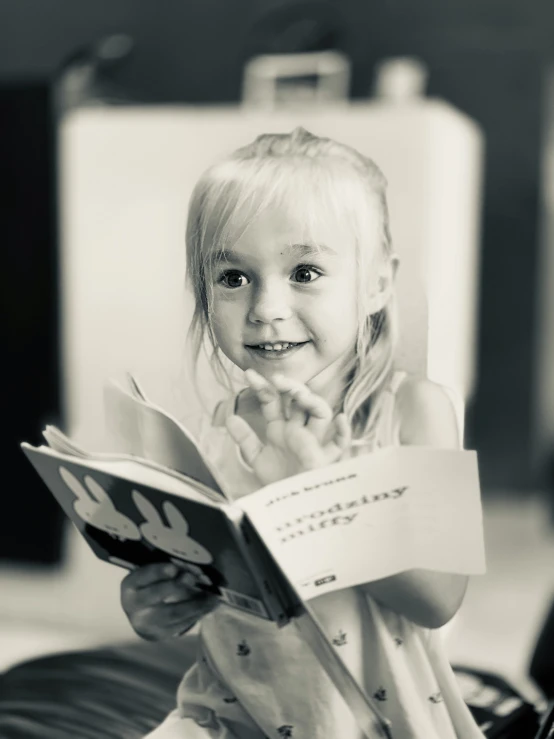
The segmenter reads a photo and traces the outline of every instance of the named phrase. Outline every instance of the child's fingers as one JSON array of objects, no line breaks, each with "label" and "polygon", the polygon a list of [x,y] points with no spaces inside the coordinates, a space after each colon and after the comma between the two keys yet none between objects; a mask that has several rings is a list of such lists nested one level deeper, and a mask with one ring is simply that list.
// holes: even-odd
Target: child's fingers
[{"label": "child's fingers", "polygon": [[300,427],[305,426],[308,420],[308,415],[304,409],[297,403],[296,404],[294,394],[291,390],[290,392],[282,392],[281,395],[284,417],[287,422],[294,426]]},{"label": "child's fingers", "polygon": [[236,415],[232,415],[227,419],[226,426],[229,433],[235,442],[239,447],[244,459],[248,465],[253,466],[255,460],[263,448],[263,445],[256,434],[245,420]]},{"label": "child's fingers", "polygon": [[335,421],[335,436],[325,445],[324,450],[326,458],[332,463],[339,460],[343,453],[349,446],[351,442],[351,430],[345,414],[338,415]]},{"label": "child's fingers", "polygon": [[155,583],[149,587],[141,589],[135,593],[136,602],[138,607],[144,608],[156,605],[162,603],[174,603],[189,600],[194,597],[197,591],[189,584],[176,580],[170,581]]},{"label": "child's fingers", "polygon": [[300,464],[303,470],[309,470],[324,466],[327,462],[324,451],[319,442],[311,432],[305,427],[298,427],[291,430],[286,437],[286,441],[289,449],[294,455]]},{"label": "child's fingers", "polygon": [[280,392],[269,382],[254,370],[249,369],[245,371],[245,376],[250,386],[255,392],[260,403],[263,416],[268,423],[277,420],[282,420],[284,417]]},{"label": "child's fingers", "polygon": [[152,585],[153,583],[166,581],[174,578],[178,574],[179,569],[175,564],[166,562],[167,563],[156,563],[142,566],[137,569],[132,571],[126,576],[122,582],[122,587],[130,589],[138,589]]},{"label": "child's fingers", "polygon": [[298,427],[302,427],[306,425],[309,417],[306,411],[295,401],[294,391],[289,391],[281,390],[281,400],[284,420],[288,423],[289,428],[293,426]]},{"label": "child's fingers", "polygon": [[203,593],[191,601],[166,606],[164,615],[167,630],[174,636],[178,636],[189,630],[193,624],[216,607],[218,603],[218,599],[215,595],[207,593]]},{"label": "child's fingers", "polygon": [[307,427],[318,439],[322,440],[324,435],[333,416],[333,412],[326,400],[312,391],[304,384],[290,378],[280,375],[276,375],[273,379],[277,389],[284,393],[288,393],[292,400],[292,408],[297,410],[297,414],[294,420],[300,420],[302,413],[304,417],[304,422]]},{"label": "child's fingers", "polygon": [[130,620],[133,627],[137,634],[148,640],[157,640],[179,635],[187,631],[203,616],[214,608],[218,601],[216,595],[203,593],[196,594],[190,598],[177,602],[162,604],[158,603],[140,609],[135,612]]},{"label": "child's fingers", "polygon": [[351,442],[351,436],[350,427],[346,418],[345,414],[340,414],[335,420],[335,435],[323,448],[320,442],[306,426],[293,429],[286,436],[287,443],[290,451],[294,453],[297,459],[305,470],[311,469],[338,461]]},{"label": "child's fingers", "polygon": [[335,428],[336,432],[334,441],[342,450],[346,449],[351,444],[352,436],[351,427],[345,413],[340,413],[335,420]]},{"label": "child's fingers", "polygon": [[280,394],[283,410],[285,420],[294,422],[298,425],[305,425],[307,418],[307,414],[295,401],[295,395],[300,389],[306,387],[299,382],[280,374],[277,374],[272,377],[273,384],[275,388]]}]

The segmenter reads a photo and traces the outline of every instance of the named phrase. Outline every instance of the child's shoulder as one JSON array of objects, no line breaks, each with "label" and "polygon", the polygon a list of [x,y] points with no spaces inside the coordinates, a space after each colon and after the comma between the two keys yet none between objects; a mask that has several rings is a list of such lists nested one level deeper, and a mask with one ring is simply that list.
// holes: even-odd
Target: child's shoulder
[{"label": "child's shoulder", "polygon": [[438,404],[449,398],[448,392],[444,385],[435,382],[422,375],[413,373],[402,372],[402,380],[398,386],[397,395],[399,402],[403,403],[420,405],[424,406]]},{"label": "child's shoulder", "polygon": [[461,420],[458,415],[463,412],[463,407],[455,407],[453,390],[420,375],[407,374],[398,388],[396,395],[396,411],[398,418],[401,443],[409,445],[424,445],[459,448],[461,444]]}]

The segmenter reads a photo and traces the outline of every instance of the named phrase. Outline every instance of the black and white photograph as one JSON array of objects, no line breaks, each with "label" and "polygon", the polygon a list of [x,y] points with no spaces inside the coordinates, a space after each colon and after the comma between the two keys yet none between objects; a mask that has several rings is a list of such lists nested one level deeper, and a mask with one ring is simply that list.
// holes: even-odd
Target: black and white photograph
[{"label": "black and white photograph", "polygon": [[160,0],[0,0],[0,162],[2,246],[2,392],[0,556],[0,739],[547,739],[554,736],[554,4],[513,0]]}]

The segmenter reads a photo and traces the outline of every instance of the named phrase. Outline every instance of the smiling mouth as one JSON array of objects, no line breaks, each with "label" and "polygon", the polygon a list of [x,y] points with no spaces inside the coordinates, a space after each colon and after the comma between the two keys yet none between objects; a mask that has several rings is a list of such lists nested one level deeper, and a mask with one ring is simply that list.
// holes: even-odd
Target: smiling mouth
[{"label": "smiling mouth", "polygon": [[300,342],[296,343],[290,342],[279,342],[272,344],[247,345],[248,350],[259,358],[270,360],[274,360],[287,357],[299,350],[309,342]]},{"label": "smiling mouth", "polygon": [[288,350],[302,345],[308,342],[277,342],[275,343],[266,343],[255,345],[248,345],[248,348],[258,350],[270,352],[279,352]]}]

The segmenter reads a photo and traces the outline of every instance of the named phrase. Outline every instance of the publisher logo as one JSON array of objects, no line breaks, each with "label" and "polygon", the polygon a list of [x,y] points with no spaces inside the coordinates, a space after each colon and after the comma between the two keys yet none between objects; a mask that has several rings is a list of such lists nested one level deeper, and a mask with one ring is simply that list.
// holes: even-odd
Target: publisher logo
[{"label": "publisher logo", "polygon": [[318,586],[326,584],[332,582],[336,580],[336,576],[334,575],[330,575],[323,578],[321,578],[315,581],[315,586]]}]

